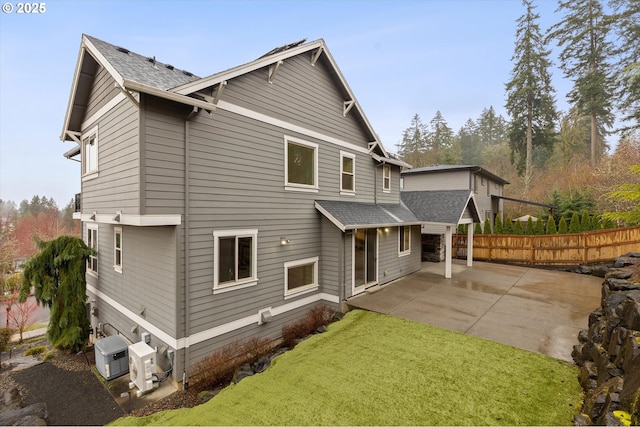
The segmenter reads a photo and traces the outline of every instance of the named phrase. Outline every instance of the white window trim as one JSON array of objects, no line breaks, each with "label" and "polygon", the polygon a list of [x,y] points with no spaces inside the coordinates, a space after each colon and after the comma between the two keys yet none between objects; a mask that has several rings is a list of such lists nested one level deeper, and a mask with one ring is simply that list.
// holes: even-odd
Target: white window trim
[{"label": "white window trim", "polygon": [[87,245],[89,242],[89,234],[93,231],[95,231],[94,247],[91,248],[97,253],[94,255],[90,255],[89,260],[95,257],[96,261],[96,266],[98,267],[98,271],[95,271],[90,268],[86,267],[86,272],[94,277],[98,277],[99,273],[99,255],[98,251],[99,245],[99,228],[97,224],[87,224]]},{"label": "white window trim", "polygon": [[[82,180],[84,181],[98,177],[99,169],[98,165],[99,161],[98,148],[100,143],[99,140],[99,130],[97,125],[84,132],[83,132],[81,137],[82,165],[81,164],[82,172]],[[86,171],[87,161],[87,155],[85,145],[85,141],[95,135],[95,148],[96,152],[95,157],[96,164],[94,169],[90,171]]]},{"label": "white window trim", "polygon": [[[319,187],[318,184],[318,152],[319,144],[302,140],[297,138],[293,138],[286,135],[284,137],[284,172],[285,170],[284,183],[285,189],[295,191],[317,192]],[[314,151],[314,184],[312,185],[293,183],[289,183],[288,168],[288,147],[289,143],[294,144],[313,149]]]},{"label": "white window trim", "polygon": [[[339,167],[340,171],[340,195],[355,195],[356,191],[356,157],[354,154],[343,151],[340,151],[340,163]],[[352,159],[353,171],[351,174],[352,176],[353,188],[352,190],[344,189],[343,184],[343,174],[345,173],[343,169],[343,158],[348,158]]]},{"label": "white window trim", "polygon": [[[391,191],[391,167],[388,165],[384,164],[382,170],[382,182],[383,192],[386,193],[390,193]],[[386,186],[385,186],[387,174],[385,171],[388,171],[388,183],[389,183],[388,187]]]},{"label": "white window trim", "polygon": [[[258,233],[258,229],[242,229],[240,230],[218,230],[213,232],[214,242],[214,269],[213,276],[214,280],[213,293],[217,294],[258,285],[257,268],[257,246],[258,241],[257,237]],[[219,238],[222,237],[252,237],[253,241],[252,248],[252,277],[228,283],[220,284],[218,275],[219,265]]]},{"label": "white window trim", "polygon": [[[411,226],[399,226],[398,229],[398,256],[401,257],[406,256],[411,254],[411,247],[412,233]],[[404,251],[401,251],[401,242],[404,241],[404,237],[402,232],[400,231],[404,228],[404,229],[408,230],[409,236],[409,240],[408,247],[407,249],[406,247]]]},{"label": "white window trim", "polygon": [[[285,300],[293,297],[315,291],[319,288],[318,279],[318,265],[319,257],[316,256],[299,260],[284,262],[284,290]],[[308,264],[314,264],[314,279],[312,284],[307,285],[290,290],[288,288],[288,269]]]},{"label": "white window trim", "polygon": [[[114,270],[119,273],[122,273],[123,269],[123,234],[122,227],[114,227],[114,251],[113,255],[114,265]],[[116,238],[117,234],[120,234],[120,249],[119,247],[120,255],[120,265],[117,265],[116,262],[117,257],[116,256],[118,249],[116,246],[117,239]]]}]

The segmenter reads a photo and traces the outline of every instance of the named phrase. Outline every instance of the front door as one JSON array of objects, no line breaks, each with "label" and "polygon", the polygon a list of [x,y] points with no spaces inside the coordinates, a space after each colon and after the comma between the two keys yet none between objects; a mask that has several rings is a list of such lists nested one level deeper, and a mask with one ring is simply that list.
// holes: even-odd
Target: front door
[{"label": "front door", "polygon": [[377,229],[358,229],[354,231],[353,266],[353,294],[361,292],[368,287],[377,284],[377,256],[378,248]]}]

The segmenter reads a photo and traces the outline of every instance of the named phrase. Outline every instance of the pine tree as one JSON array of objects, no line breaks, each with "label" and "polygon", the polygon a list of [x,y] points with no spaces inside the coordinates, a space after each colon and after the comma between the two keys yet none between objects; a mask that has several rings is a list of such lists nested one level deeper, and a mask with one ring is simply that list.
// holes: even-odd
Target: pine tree
[{"label": "pine tree", "polygon": [[534,235],[544,235],[545,233],[544,225],[542,219],[540,218],[538,218],[535,224],[534,231]]},{"label": "pine tree", "polygon": [[557,234],[558,232],[556,227],[556,223],[554,217],[550,214],[547,224],[546,230],[546,234],[549,235]]},{"label": "pine tree", "polygon": [[537,22],[541,16],[534,12],[535,7],[532,0],[522,0],[527,12],[517,20],[516,42],[512,59],[514,67],[511,73],[512,79],[506,85],[507,97],[506,108],[512,118],[509,133],[509,141],[512,152],[512,157],[515,161],[515,152],[518,156],[517,163],[519,174],[524,176],[526,194],[531,183],[534,147],[545,147],[551,150],[555,137],[554,123],[558,116],[555,105],[554,92],[551,82],[551,75],[548,71],[552,64],[549,59],[550,51],[546,47],[546,42],[541,32]]},{"label": "pine tree", "polygon": [[590,116],[591,123],[590,148],[590,162],[592,167],[596,166],[598,158],[606,148],[604,136],[613,123],[612,105],[614,86],[609,60],[614,54],[613,44],[607,39],[610,29],[610,19],[604,14],[601,0],[564,0],[559,3],[558,12],[566,12],[561,21],[552,26],[548,37],[555,39],[562,50],[559,55],[560,65],[566,77],[572,79],[573,87],[566,97],[577,110],[579,114]]},{"label": "pine tree", "polygon": [[567,234],[569,231],[565,216],[562,216],[559,222],[558,227],[558,234]]},{"label": "pine tree", "polygon": [[421,157],[427,148],[426,143],[427,131],[426,127],[422,122],[418,114],[416,114],[412,119],[409,127],[403,131],[402,140],[401,144],[399,146],[399,154],[403,159],[405,161],[417,167],[426,165],[421,162]]},{"label": "pine tree", "polygon": [[616,69],[617,83],[616,99],[618,99],[618,107],[625,115],[622,120],[630,123],[622,129],[628,131],[640,128],[640,1],[610,0],[610,4],[616,12],[612,19],[619,41],[617,52],[618,60],[615,65]]},{"label": "pine tree", "polygon": [[92,251],[79,237],[61,236],[51,241],[37,241],[40,252],[29,259],[26,263],[24,268],[22,285],[19,298],[21,302],[26,301],[32,286],[36,300],[40,304],[50,308],[50,318],[47,331],[47,337],[53,346],[60,349],[77,350],[83,347],[88,337],[89,323],[86,311],[86,281],[85,276],[86,262]]}]

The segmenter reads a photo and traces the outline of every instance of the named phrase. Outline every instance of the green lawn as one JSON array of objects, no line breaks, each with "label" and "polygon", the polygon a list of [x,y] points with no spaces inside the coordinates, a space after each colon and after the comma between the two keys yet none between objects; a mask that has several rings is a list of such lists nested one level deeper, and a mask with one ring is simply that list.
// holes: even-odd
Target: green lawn
[{"label": "green lawn", "polygon": [[116,425],[570,425],[583,396],[576,378],[577,368],[559,360],[473,337],[388,316],[356,310],[348,313],[341,321],[331,325],[326,333],[311,337],[275,360],[268,370],[227,388],[209,402],[195,408],[162,412],[143,418],[128,417],[116,421]]}]

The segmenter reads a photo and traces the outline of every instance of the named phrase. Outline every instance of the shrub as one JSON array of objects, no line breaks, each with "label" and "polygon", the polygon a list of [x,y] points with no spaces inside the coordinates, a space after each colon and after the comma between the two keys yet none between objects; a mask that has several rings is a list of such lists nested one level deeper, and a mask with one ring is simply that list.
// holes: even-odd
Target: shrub
[{"label": "shrub", "polygon": [[556,222],[555,221],[554,217],[550,215],[548,221],[546,229],[546,234],[550,235],[551,234],[557,234]]},{"label": "shrub", "polygon": [[501,215],[497,215],[495,219],[494,234],[495,234],[499,235],[504,234],[503,225],[503,223]]},{"label": "shrub", "polygon": [[515,235],[522,235],[524,232],[523,228],[522,221],[517,220],[513,225],[513,229],[512,234]]},{"label": "shrub", "polygon": [[36,346],[27,350],[25,353],[26,356],[32,356],[39,355],[45,353],[47,349],[46,348],[45,346]]},{"label": "shrub", "polygon": [[534,234],[537,235],[544,235],[545,233],[545,231],[543,222],[541,218],[538,218],[535,224],[534,229]]},{"label": "shrub", "polygon": [[475,223],[474,230],[474,234],[480,235],[478,234],[483,234],[481,223],[477,222],[479,223]]},{"label": "shrub", "polygon": [[529,217],[527,221],[525,232],[526,235],[533,235],[535,234],[534,225],[533,221],[531,217]]},{"label": "shrub", "polygon": [[490,219],[488,218],[486,218],[484,222],[483,230],[483,234],[492,234],[491,223]]},{"label": "shrub", "polygon": [[558,234],[567,234],[569,231],[566,221],[565,217],[563,215],[560,220],[558,226]]},{"label": "shrub", "polygon": [[282,329],[283,345],[289,347],[293,347],[297,340],[301,339],[311,334],[320,327],[328,324],[333,316],[333,312],[325,305],[321,305],[310,310],[304,318],[292,324],[284,325]]},{"label": "shrub", "polygon": [[11,328],[0,328],[0,352],[4,352],[7,348],[11,340],[11,338],[14,332]]},{"label": "shrub", "polygon": [[253,337],[246,340],[235,341],[219,349],[197,362],[194,366],[191,375],[190,382],[193,388],[197,391],[209,390],[219,386],[227,384],[231,382],[238,368],[246,364],[254,364],[261,358],[270,353],[273,348],[272,341],[266,338],[257,337]]},{"label": "shrub", "polygon": [[504,222],[503,227],[503,232],[506,236],[507,235],[513,234],[513,222],[510,216],[507,216],[507,217]]},{"label": "shrub", "polygon": [[580,220],[581,230],[584,231],[590,231],[594,228],[591,227],[593,226],[592,221],[589,214],[587,210],[584,210],[582,214],[581,221]]},{"label": "shrub", "polygon": [[580,222],[580,218],[577,212],[574,211],[570,221],[569,228],[569,233],[579,233],[582,231]]}]

